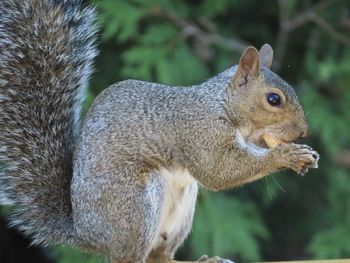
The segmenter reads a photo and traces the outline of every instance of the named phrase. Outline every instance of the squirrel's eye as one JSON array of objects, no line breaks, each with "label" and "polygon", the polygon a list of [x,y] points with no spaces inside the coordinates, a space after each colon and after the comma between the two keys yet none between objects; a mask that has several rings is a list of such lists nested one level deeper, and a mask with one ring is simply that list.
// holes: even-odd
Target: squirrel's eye
[{"label": "squirrel's eye", "polygon": [[267,95],[267,99],[268,103],[272,106],[280,106],[282,101],[281,102],[281,98],[278,94],[274,93],[271,93]]}]

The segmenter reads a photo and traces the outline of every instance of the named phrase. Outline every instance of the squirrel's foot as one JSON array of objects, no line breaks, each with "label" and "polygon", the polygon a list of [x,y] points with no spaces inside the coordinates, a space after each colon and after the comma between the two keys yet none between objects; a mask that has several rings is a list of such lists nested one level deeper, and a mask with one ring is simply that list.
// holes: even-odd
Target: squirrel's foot
[{"label": "squirrel's foot", "polygon": [[232,261],[227,259],[223,259],[219,257],[215,256],[215,257],[210,258],[206,255],[205,255],[201,257],[195,262],[208,263],[235,263]]},{"label": "squirrel's foot", "polygon": [[169,263],[199,263],[197,262],[204,263],[235,263],[232,261],[227,259],[223,259],[216,256],[211,258],[210,259],[207,255],[203,255],[205,256],[201,256],[197,261],[182,261],[170,260]]}]

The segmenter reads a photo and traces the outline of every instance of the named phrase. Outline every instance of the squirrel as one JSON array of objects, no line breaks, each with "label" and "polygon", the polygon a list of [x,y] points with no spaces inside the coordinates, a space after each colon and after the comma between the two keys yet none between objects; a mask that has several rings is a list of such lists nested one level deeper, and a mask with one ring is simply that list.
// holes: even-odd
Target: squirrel
[{"label": "squirrel", "polygon": [[[259,51],[251,46],[246,48],[237,65],[198,85],[177,87],[135,80],[121,81],[104,90],[94,101],[85,117],[80,123],[80,108],[97,52],[96,42],[95,8],[87,6],[82,7],[80,0],[1,0],[0,6],[0,202],[5,205],[14,205],[17,211],[12,217],[12,224],[31,236],[35,244],[67,244],[108,257],[111,263],[156,263],[174,262],[174,253],[190,232],[199,185],[213,191],[219,191],[243,185],[283,169],[291,169],[303,175],[311,168],[316,168],[319,156],[310,146],[293,143],[297,138],[308,136],[308,126],[303,109],[293,88],[270,70],[274,51],[266,43]],[[282,142],[273,148],[264,138],[265,133]],[[198,261],[207,262],[232,262],[217,257],[211,258],[204,256]]]}]

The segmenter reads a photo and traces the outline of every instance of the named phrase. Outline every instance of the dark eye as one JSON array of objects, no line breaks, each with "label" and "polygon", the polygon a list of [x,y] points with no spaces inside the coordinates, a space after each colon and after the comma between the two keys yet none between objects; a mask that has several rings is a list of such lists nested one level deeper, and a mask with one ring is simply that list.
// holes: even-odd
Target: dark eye
[{"label": "dark eye", "polygon": [[274,93],[271,93],[267,95],[267,99],[268,103],[272,106],[280,106],[282,102],[281,99],[281,98],[278,94]]}]

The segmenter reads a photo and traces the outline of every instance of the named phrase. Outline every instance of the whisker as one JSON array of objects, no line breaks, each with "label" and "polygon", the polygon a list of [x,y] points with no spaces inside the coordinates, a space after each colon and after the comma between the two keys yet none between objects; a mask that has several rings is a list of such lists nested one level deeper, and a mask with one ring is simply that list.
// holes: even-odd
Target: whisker
[{"label": "whisker", "polygon": [[271,191],[270,192],[271,188],[269,184],[268,179],[267,177],[264,177],[265,181],[267,185],[267,190],[269,198],[272,200],[273,197]]},{"label": "whisker", "polygon": [[305,113],[305,116],[307,116],[315,110],[316,109],[313,109]]},{"label": "whisker", "polygon": [[287,193],[287,190],[284,189],[275,178],[272,174],[270,177],[272,177],[272,178],[276,184],[280,189],[281,190],[285,193]]}]

